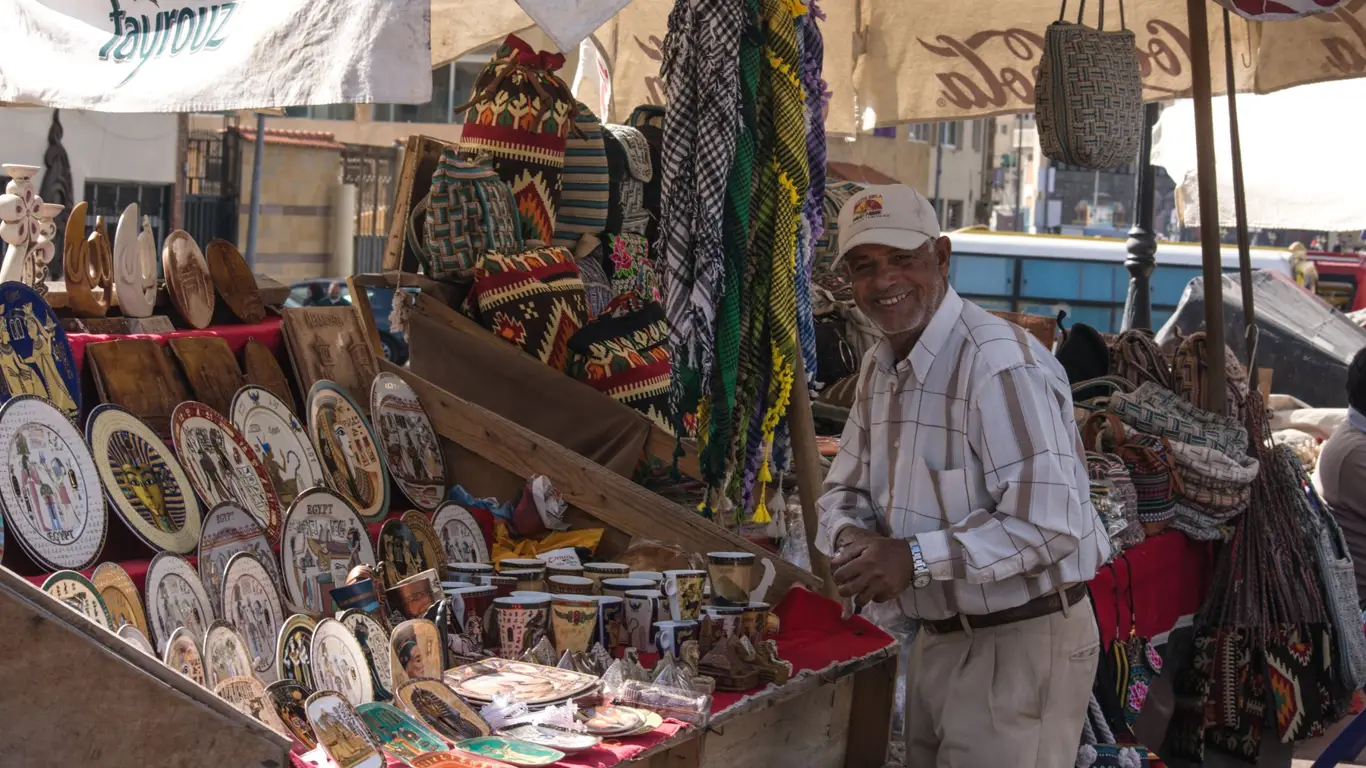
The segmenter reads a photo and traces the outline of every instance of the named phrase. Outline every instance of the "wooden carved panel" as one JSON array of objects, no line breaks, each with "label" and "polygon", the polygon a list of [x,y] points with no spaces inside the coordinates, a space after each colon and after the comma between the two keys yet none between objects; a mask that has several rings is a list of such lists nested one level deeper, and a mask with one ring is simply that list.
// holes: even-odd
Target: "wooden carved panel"
[{"label": "wooden carved panel", "polygon": [[86,348],[100,400],[122,406],[144,420],[165,440],[171,438],[170,417],[176,405],[190,398],[189,390],[158,344],[151,339],[125,339],[89,344]]},{"label": "wooden carved panel", "polygon": [[247,340],[243,350],[243,371],[245,383],[261,386],[269,390],[289,406],[291,410],[297,413],[294,397],[287,378],[273,352],[265,345],[253,338]]},{"label": "wooden carved panel", "polygon": [[230,418],[232,397],[243,384],[242,375],[234,355],[225,339],[218,337],[184,337],[173,339],[168,343],[179,363],[195,399],[208,405],[220,413]]},{"label": "wooden carved panel", "polygon": [[374,360],[353,308],[348,307],[283,308],[283,332],[301,393],[307,393],[318,380],[330,380],[341,386],[364,408],[368,408],[371,386],[377,371]]},{"label": "wooden carved panel", "polygon": [[207,247],[205,254],[215,289],[231,313],[244,323],[259,323],[265,318],[265,307],[254,276],[238,249],[231,243],[222,239],[214,239]]}]

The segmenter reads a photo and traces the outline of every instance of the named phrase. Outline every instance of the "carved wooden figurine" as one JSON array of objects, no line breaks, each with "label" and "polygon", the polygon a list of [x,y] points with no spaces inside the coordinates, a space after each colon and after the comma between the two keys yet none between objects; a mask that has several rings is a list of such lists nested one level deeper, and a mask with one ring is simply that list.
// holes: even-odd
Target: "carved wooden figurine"
[{"label": "carved wooden figurine", "polygon": [[84,234],[87,203],[79,202],[73,209],[67,222],[63,255],[63,262],[69,308],[77,315],[88,317],[102,317],[107,313],[113,289],[110,242],[105,229],[103,217],[97,217],[95,229],[86,240]]},{"label": "carved wooden figurine", "polygon": [[112,267],[115,289],[119,306],[124,317],[143,318],[151,316],[154,310],[157,283],[155,239],[148,216],[139,216],[138,204],[134,203],[128,206],[119,218],[114,240]]},{"label": "carved wooden figurine", "polygon": [[31,285],[41,296],[47,293],[45,279],[48,266],[55,254],[55,246],[52,241],[56,234],[55,218],[63,209],[62,205],[44,203],[31,181],[39,171],[40,167],[6,163],[2,169],[11,179],[0,198],[0,239],[9,245],[0,268],[0,282],[19,281]]}]

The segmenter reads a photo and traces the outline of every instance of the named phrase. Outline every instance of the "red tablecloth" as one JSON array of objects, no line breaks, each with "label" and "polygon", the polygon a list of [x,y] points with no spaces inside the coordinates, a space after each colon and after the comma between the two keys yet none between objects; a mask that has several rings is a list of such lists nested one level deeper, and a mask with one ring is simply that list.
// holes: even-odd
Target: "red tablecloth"
[{"label": "red tablecloth", "polygon": [[1130,629],[1131,603],[1135,610],[1137,630],[1140,636],[1151,637],[1170,630],[1180,616],[1196,612],[1203,602],[1212,582],[1214,567],[1213,547],[1210,543],[1193,541],[1179,532],[1170,531],[1151,538],[1129,550],[1101,570],[1089,584],[1103,644],[1108,646],[1117,634],[1127,636]]},{"label": "red tablecloth", "polygon": [[281,317],[270,317],[259,323],[238,325],[228,324],[212,326],[201,330],[179,330],[166,334],[138,334],[116,335],[73,333],[67,334],[78,370],[84,372],[84,350],[86,344],[128,339],[153,339],[163,346],[172,338],[216,336],[226,339],[234,353],[239,353],[248,339],[255,338],[280,355],[282,347]]}]

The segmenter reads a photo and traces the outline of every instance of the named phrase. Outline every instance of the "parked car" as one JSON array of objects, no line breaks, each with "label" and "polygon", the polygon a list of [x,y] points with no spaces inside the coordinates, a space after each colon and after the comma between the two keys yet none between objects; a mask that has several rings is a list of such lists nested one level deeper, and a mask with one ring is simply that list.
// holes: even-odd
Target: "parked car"
[{"label": "parked car", "polygon": [[[285,301],[286,307],[351,305],[352,301],[345,278],[319,278],[293,283],[289,297]],[[386,359],[398,365],[406,364],[409,353],[408,345],[402,336],[391,331],[389,316],[395,289],[386,287],[367,287],[366,292],[374,312],[375,322]],[[419,293],[417,288],[403,288],[407,292],[413,294]]]}]

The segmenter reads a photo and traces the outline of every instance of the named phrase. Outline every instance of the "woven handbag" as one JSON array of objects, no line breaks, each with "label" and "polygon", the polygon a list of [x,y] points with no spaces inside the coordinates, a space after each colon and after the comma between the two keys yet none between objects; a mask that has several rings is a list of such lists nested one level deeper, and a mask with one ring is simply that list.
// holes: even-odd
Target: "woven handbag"
[{"label": "woven handbag", "polygon": [[[1174,354],[1171,367],[1173,378],[1173,390],[1181,397],[1199,408],[1208,410],[1208,391],[1207,382],[1209,355],[1206,334],[1201,331],[1191,334],[1182,341]],[[1231,348],[1225,345],[1226,395],[1225,415],[1238,419],[1248,391],[1248,372]]]},{"label": "woven handbag", "polygon": [[1201,409],[1179,397],[1172,391],[1150,382],[1141,386],[1133,393],[1116,395],[1109,400],[1109,410],[1115,414],[1126,424],[1141,432],[1197,446],[1207,446],[1229,456],[1239,456],[1247,453],[1248,441],[1247,430],[1235,420]]},{"label": "woven handbag", "polygon": [[472,270],[482,256],[489,251],[520,252],[523,248],[517,205],[511,189],[487,163],[474,163],[461,160],[454,149],[445,149],[440,156],[425,203],[425,216],[422,247],[415,249],[422,256],[429,274],[434,278],[466,281],[472,278]]},{"label": "woven handbag", "polygon": [[1174,389],[1170,364],[1149,330],[1132,329],[1122,333],[1114,343],[1109,355],[1109,373],[1131,381],[1136,387],[1152,381],[1166,389]]},{"label": "woven handbag", "polygon": [[1036,115],[1042,151],[1049,159],[1088,169],[1107,169],[1135,161],[1144,124],[1141,74],[1135,35],[1125,28],[1124,1],[1119,0],[1120,30],[1104,31],[1105,0],[1100,0],[1098,28],[1093,29],[1082,24],[1086,2],[1081,0],[1076,23],[1065,21],[1067,5],[1064,0],[1058,21],[1048,26],[1036,86]]}]

